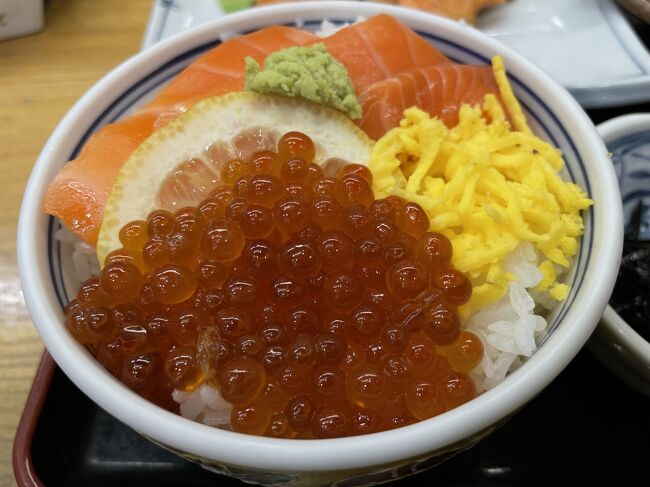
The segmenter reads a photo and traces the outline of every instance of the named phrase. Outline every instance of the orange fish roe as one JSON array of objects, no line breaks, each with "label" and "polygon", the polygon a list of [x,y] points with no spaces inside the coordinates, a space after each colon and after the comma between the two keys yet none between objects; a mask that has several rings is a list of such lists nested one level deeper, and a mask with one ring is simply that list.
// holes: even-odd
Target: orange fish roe
[{"label": "orange fish roe", "polygon": [[277,152],[257,152],[248,162],[237,159],[223,165],[222,185],[196,208],[183,208],[174,214],[160,210],[152,212],[146,221],[131,222],[120,231],[121,249],[111,252],[99,277],[85,282],[65,311],[70,332],[93,351],[99,361],[126,385],[165,408],[173,408],[172,389],[191,391],[204,381],[219,390],[224,399],[233,404],[231,426],[237,432],[285,438],[328,438],[376,432],[424,420],[466,402],[476,395],[475,385],[467,373],[480,362],[484,351],[478,336],[461,331],[457,308],[469,299],[472,289],[466,277],[451,266],[452,247],[446,236],[429,232],[429,221],[421,207],[398,198],[374,199],[371,173],[366,167],[331,159],[322,168],[312,162],[316,148],[308,137],[295,131],[280,138]]}]

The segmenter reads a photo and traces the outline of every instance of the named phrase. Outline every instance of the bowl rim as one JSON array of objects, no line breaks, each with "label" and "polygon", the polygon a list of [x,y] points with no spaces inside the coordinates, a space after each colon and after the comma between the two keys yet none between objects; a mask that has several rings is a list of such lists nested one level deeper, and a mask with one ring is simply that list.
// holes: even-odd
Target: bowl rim
[{"label": "bowl rim", "polygon": [[[40,155],[26,187],[18,225],[18,263],[25,299],[41,338],[59,365],[81,390],[112,415],[155,441],[197,456],[254,469],[293,472],[347,470],[401,461],[446,448],[489,428],[518,409],[539,392],[566,366],[590,336],[611,293],[616,273],[612,260],[620,256],[622,242],[614,236],[622,233],[620,197],[611,184],[615,179],[613,168],[607,166],[606,151],[591,122],[576,101],[545,73],[513,51],[467,25],[414,10],[372,3],[327,1],[279,5],[249,10],[222,18],[164,41],[126,61],[103,78],[81,98],[58,125]],[[53,160],[61,160],[74,130],[81,128],[104,103],[111,91],[122,87],[132,74],[144,71],[206,39],[216,39],[219,33],[241,32],[246,25],[264,26],[302,18],[335,19],[342,14],[349,18],[379,14],[390,13],[414,28],[426,31],[435,29],[436,35],[458,37],[489,52],[501,54],[506,64],[551,98],[549,104],[560,119],[570,123],[582,158],[599,172],[599,179],[591,181],[593,191],[602,197],[594,207],[594,221],[609,227],[598,235],[592,253],[603,259],[596,279],[585,279],[568,314],[547,341],[524,365],[496,387],[473,400],[440,416],[405,427],[370,435],[324,440],[284,440],[244,435],[202,425],[156,407],[117,381],[77,344],[62,326],[60,308],[54,297],[41,262],[46,218],[41,212],[40,200],[45,187],[58,167],[50,167]],[[590,276],[595,272],[590,258],[584,274]]]},{"label": "bowl rim", "polygon": [[[607,305],[602,317],[597,333],[598,338],[609,350],[614,352],[614,356],[625,361],[630,366],[642,374],[646,380],[650,380],[650,343],[646,340],[619,315],[611,306]],[[650,113],[629,113],[603,122],[598,125],[597,130],[606,145],[618,139],[643,132],[647,133],[650,129]]]}]

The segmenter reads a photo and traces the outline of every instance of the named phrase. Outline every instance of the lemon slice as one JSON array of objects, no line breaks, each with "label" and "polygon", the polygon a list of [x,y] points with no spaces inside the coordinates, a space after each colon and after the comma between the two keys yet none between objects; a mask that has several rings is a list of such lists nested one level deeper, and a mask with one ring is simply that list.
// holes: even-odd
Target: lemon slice
[{"label": "lemon slice", "polygon": [[231,157],[241,156],[241,140],[252,133],[263,134],[264,139],[278,137],[290,131],[300,131],[312,139],[316,148],[315,163],[322,163],[330,157],[367,165],[373,142],[343,114],[335,109],[293,98],[244,92],[239,92],[204,100],[195,105],[181,116],[156,131],[141,144],[127,160],[115,179],[106,204],[97,246],[97,255],[102,265],[108,253],[121,247],[119,229],[131,220],[146,219],[151,211],[159,208],[176,209],[168,203],[170,193],[177,196],[173,203],[184,206],[198,203],[218,184],[219,164]]}]

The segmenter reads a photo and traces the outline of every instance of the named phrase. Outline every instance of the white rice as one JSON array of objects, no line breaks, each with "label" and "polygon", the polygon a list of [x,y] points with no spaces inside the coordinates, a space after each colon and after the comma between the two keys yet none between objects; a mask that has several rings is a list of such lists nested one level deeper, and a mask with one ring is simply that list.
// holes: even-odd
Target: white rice
[{"label": "white rice", "polygon": [[543,276],[538,268],[539,258],[533,246],[528,241],[521,244],[504,259],[504,270],[517,276],[517,280],[510,283],[507,294],[500,300],[482,309],[467,320],[465,329],[478,335],[482,340],[485,352],[481,363],[471,372],[479,390],[489,390],[504,379],[508,373],[520,366],[522,360],[532,355],[547,329],[547,322],[544,317],[535,313],[536,301],[531,294],[532,288],[540,282]]},{"label": "white rice", "polygon": [[182,416],[188,419],[203,423],[210,426],[230,429],[231,405],[222,398],[219,391],[204,383],[192,392],[187,392],[176,390],[173,391],[172,396],[175,402],[179,403],[179,409]]},{"label": "white rice", "polygon": [[[352,24],[362,22],[367,19],[362,16],[358,16],[354,22],[334,23],[328,20],[324,20],[321,24],[318,30],[313,33],[317,36],[323,38],[334,34],[338,31]],[[300,27],[300,25],[297,26]]]},{"label": "white rice", "polygon": [[63,248],[63,254],[71,254],[72,263],[75,277],[80,284],[90,278],[99,274],[100,268],[95,247],[79,239],[65,227],[61,226],[55,233],[55,239],[59,240]]}]

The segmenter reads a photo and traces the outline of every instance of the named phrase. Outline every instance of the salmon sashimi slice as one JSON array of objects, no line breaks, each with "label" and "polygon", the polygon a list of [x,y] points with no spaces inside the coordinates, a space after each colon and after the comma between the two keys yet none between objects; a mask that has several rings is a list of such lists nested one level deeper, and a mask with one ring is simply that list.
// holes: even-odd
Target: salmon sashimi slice
[{"label": "salmon sashimi slice", "polygon": [[45,212],[61,219],[68,229],[87,242],[95,245],[102,222],[104,206],[116,175],[126,160],[140,143],[150,135],[156,128],[173,119],[193,104],[205,98],[243,89],[245,84],[244,71],[244,58],[249,55],[261,63],[270,53],[286,47],[304,44],[317,38],[307,31],[281,26],[272,26],[244,36],[230,39],[196,60],[180,74],[142,111],[120,121],[107,125],[91,136],[78,157],[65,165],[50,184],[44,197],[43,208]]},{"label": "salmon sashimi slice", "polygon": [[357,94],[372,84],[392,77],[407,70],[452,62],[425,40],[393,17],[385,14],[380,14],[365,21],[343,28],[332,35],[316,42],[323,42],[330,54],[342,63],[347,69]]},{"label": "salmon sashimi slice", "polygon": [[402,72],[397,75],[380,82],[373,83],[359,94],[359,101],[363,108],[363,117],[357,124],[372,138],[376,140],[392,128],[398,126],[406,108],[416,106],[427,112],[432,116],[437,116],[447,127],[452,127],[458,123],[458,111],[462,103],[473,105],[482,105],[485,95],[491,93],[498,97],[499,90],[491,66],[478,66],[454,64],[442,64],[435,66],[416,68]]},{"label": "salmon sashimi slice", "polygon": [[159,96],[144,109],[156,109],[160,107],[167,111],[170,107],[183,111],[203,99],[245,89],[245,80],[244,73],[246,56],[250,56],[260,63],[271,53],[283,48],[306,43],[317,38],[308,32],[283,26],[273,26],[254,33],[234,38],[203,55],[175,77]]}]

